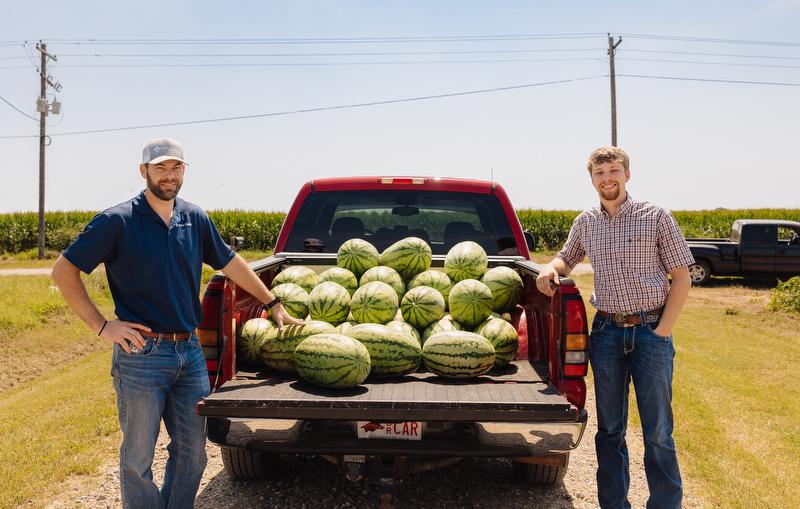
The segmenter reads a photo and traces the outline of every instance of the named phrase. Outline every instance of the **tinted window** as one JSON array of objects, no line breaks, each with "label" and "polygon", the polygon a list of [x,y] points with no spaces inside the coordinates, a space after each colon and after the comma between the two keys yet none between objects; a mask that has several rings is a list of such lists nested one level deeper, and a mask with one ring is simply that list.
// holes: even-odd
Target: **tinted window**
[{"label": "tinted window", "polygon": [[775,232],[775,226],[767,225],[749,225],[744,229],[745,243],[753,245],[767,245],[776,243]]},{"label": "tinted window", "polygon": [[421,238],[430,244],[435,254],[445,254],[455,244],[464,240],[472,240],[482,245],[488,254],[518,254],[510,225],[496,196],[482,194],[430,191],[371,190],[367,191],[344,191],[311,193],[305,200],[287,242],[287,251],[304,251],[315,245],[324,252],[336,252],[344,241],[357,237],[369,241],[380,251],[404,237],[412,236]]}]

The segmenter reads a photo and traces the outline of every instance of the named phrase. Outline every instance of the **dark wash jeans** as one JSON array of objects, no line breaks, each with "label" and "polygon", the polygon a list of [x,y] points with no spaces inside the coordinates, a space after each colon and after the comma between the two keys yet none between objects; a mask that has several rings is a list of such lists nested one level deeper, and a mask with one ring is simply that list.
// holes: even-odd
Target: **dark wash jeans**
[{"label": "dark wash jeans", "polygon": [[[197,415],[195,408],[198,401],[209,394],[210,390],[203,353],[197,337],[181,341],[149,339],[139,352],[128,354],[115,343],[112,359],[112,372],[123,439],[120,449],[120,478],[122,506],[126,509],[169,509],[192,508],[206,463],[204,418]],[[163,485],[160,490],[154,483],[151,469],[162,418],[170,439]]]},{"label": "dark wash jeans", "polygon": [[673,437],[672,387],[674,348],[671,336],[664,337],[654,334],[657,323],[625,327],[618,327],[612,319],[596,315],[593,323],[590,344],[590,358],[594,379],[598,428],[595,440],[598,465],[597,476],[599,504],[604,509],[631,508],[627,497],[629,486],[629,458],[625,439],[628,419],[629,385],[633,381],[644,438],[644,464],[650,495],[646,508],[681,508],[682,484]]}]

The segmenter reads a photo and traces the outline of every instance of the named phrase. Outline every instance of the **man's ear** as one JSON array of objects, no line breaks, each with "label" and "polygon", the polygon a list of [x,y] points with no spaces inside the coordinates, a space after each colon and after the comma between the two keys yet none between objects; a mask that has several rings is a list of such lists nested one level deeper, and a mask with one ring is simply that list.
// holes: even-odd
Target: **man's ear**
[{"label": "man's ear", "polygon": [[140,164],[140,168],[139,166],[141,176],[144,178],[146,178],[146,165],[144,164]]},{"label": "man's ear", "polygon": [[630,169],[626,169],[625,172],[625,180],[627,183],[630,179]]}]

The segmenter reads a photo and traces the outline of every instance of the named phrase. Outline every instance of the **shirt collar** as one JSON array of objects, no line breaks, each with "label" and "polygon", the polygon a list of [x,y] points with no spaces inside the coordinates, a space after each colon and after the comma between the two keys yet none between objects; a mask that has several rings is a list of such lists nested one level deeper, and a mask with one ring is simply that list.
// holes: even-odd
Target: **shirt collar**
[{"label": "shirt collar", "polygon": [[[626,199],[618,206],[616,215],[617,217],[623,215],[629,211],[633,205],[635,201],[631,195],[626,190]],[[601,202],[599,206],[599,209],[602,214],[610,219],[610,216],[606,210]]]},{"label": "shirt collar", "polygon": [[[156,212],[152,208],[149,204],[145,195],[145,189],[141,193],[132,199],[133,209],[140,214],[154,218],[160,223],[163,224],[163,222]],[[177,197],[174,199],[172,221],[175,222],[177,217],[179,219],[184,209],[184,201]]]}]

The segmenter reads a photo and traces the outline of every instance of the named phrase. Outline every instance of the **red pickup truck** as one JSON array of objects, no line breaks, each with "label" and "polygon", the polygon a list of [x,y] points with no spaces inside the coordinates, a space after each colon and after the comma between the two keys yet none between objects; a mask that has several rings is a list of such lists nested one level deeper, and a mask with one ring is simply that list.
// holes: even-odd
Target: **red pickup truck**
[{"label": "red pickup truck", "polygon": [[537,291],[535,282],[540,266],[530,260],[529,245],[533,237],[524,232],[503,187],[494,182],[428,177],[359,177],[315,180],[304,184],[284,221],[273,255],[250,265],[268,286],[278,272],[291,265],[306,265],[321,271],[336,264],[336,254],[342,242],[357,236],[369,241],[380,251],[401,238],[413,236],[426,240],[433,249],[433,268],[442,267],[446,253],[455,244],[468,239],[481,244],[489,256],[489,267],[503,265],[516,269],[524,281],[524,298],[510,316],[520,338],[516,360],[508,367],[471,380],[447,381],[422,370],[400,380],[368,380],[355,390],[324,389],[267,368],[257,372],[237,363],[236,342],[243,323],[261,313],[261,303],[221,275],[213,276],[202,299],[204,317],[198,331],[207,359],[208,372],[214,392],[198,404],[198,412],[207,418],[207,437],[221,447],[225,468],[235,478],[264,478],[283,454],[320,455],[338,465],[351,481],[367,476],[386,487],[405,473],[423,470],[468,456],[509,457],[519,480],[535,484],[553,484],[564,478],[570,451],[578,445],[586,425],[585,385],[588,357],[587,319],[583,301],[573,281],[564,278],[552,299]]}]

